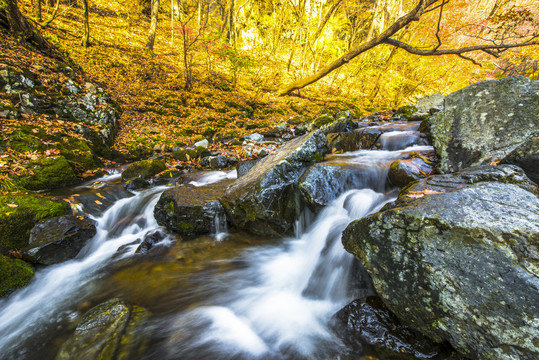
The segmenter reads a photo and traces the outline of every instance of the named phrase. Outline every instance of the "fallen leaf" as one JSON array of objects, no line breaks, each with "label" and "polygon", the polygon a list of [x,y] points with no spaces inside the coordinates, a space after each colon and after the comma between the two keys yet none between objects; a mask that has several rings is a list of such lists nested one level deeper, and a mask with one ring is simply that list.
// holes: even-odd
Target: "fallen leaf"
[{"label": "fallen leaf", "polygon": [[499,164],[501,161],[502,160],[498,159],[493,161],[489,164],[492,166],[495,166]]},{"label": "fallen leaf", "polygon": [[94,202],[99,205],[102,205],[102,202],[98,201],[100,200],[95,200]]},{"label": "fallen leaf", "polygon": [[15,208],[19,206],[16,204],[7,204],[7,206],[11,208]]}]

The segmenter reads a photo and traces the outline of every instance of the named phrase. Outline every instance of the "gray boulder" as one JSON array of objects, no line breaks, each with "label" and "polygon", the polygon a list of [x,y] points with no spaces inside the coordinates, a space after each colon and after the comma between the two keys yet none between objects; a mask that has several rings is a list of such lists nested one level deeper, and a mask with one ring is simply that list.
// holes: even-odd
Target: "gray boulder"
[{"label": "gray boulder", "polygon": [[468,357],[482,359],[535,359],[539,358],[538,329],[539,315],[539,201],[537,188],[518,167],[506,165],[471,168],[453,175],[437,175],[417,182],[402,191],[396,203],[373,215],[352,223],[343,234],[344,247],[359,259],[372,277],[376,290],[390,310],[404,322],[438,342],[447,340],[460,352]]},{"label": "gray boulder", "polygon": [[24,252],[24,256],[33,262],[45,265],[50,265],[66,261],[75,257],[89,240],[96,234],[96,228],[94,224],[90,223],[87,219],[71,215],[67,215],[44,220],[35,225],[31,231],[30,235],[29,246]]},{"label": "gray boulder", "polygon": [[539,134],[539,81],[532,81],[526,77],[513,76],[503,79],[479,82],[449,95],[444,100],[443,110],[430,117],[421,128],[429,128],[433,145],[440,159],[439,170],[444,173],[454,172],[470,166],[484,165],[499,161],[525,165],[524,169],[534,181],[538,180],[535,173],[528,170],[539,168],[537,146],[530,146],[531,139]]},{"label": "gray boulder", "polygon": [[388,175],[388,179],[393,186],[403,187],[409,184],[410,182],[424,178],[433,174],[434,173],[436,160],[434,152],[430,152],[423,155],[419,154],[409,159],[404,159],[396,160],[392,163],[391,163]]},{"label": "gray boulder", "polygon": [[165,227],[169,230],[185,236],[192,236],[200,234],[205,234],[215,231],[215,221],[216,217],[224,220],[224,209],[219,201],[223,195],[226,189],[232,182],[232,180],[227,180],[203,186],[197,187],[190,184],[186,184],[164,191],[154,209],[154,215],[158,224]]},{"label": "gray boulder", "polygon": [[237,227],[259,235],[276,236],[281,236],[293,233],[293,225],[302,210],[301,200],[297,188],[298,180],[308,165],[322,160],[326,151],[326,137],[322,132],[316,131],[290,141],[279,147],[275,154],[265,157],[245,174],[234,182],[226,191],[221,201],[225,208],[229,220]]},{"label": "gray boulder", "polygon": [[416,101],[416,106],[417,112],[422,113],[430,113],[433,108],[439,110],[443,106],[443,102],[445,97],[442,93],[435,93],[434,94],[427,96],[421,98]]},{"label": "gray boulder", "polygon": [[100,304],[91,309],[82,316],[73,336],[62,345],[55,359],[59,360],[76,359],[99,359],[106,360],[134,359],[141,358],[148,340],[138,331],[148,320],[150,313],[144,308],[128,304],[121,300],[116,298]]}]

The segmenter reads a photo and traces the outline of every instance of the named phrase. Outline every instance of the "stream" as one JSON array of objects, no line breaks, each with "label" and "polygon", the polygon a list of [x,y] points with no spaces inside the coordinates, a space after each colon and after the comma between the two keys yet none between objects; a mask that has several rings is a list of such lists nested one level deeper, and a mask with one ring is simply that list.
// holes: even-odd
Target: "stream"
[{"label": "stream", "polygon": [[[83,313],[100,302],[116,297],[147,308],[152,314],[149,325],[142,330],[150,343],[142,359],[349,359],[348,351],[331,329],[330,320],[337,311],[354,299],[374,294],[369,282],[362,274],[361,265],[342,248],[341,234],[350,222],[377,211],[388,202],[396,198],[397,191],[386,185],[387,171],[392,161],[403,157],[405,152],[432,149],[424,146],[410,146],[410,137],[406,131],[390,133],[383,142],[384,150],[364,150],[331,156],[332,159],[365,165],[366,176],[377,181],[359,182],[356,188],[343,192],[316,216],[307,210],[296,223],[296,237],[284,239],[265,239],[225,228],[216,220],[214,234],[183,243],[156,223],[152,210],[166,186],[158,186],[131,194],[122,188],[119,174],[109,175],[54,195],[75,198],[79,208],[96,221],[97,233],[75,259],[59,264],[38,269],[31,284],[0,301],[0,351],[2,359],[53,359],[60,346],[72,333]],[[166,238],[146,254],[135,254],[136,249],[146,234],[158,230],[166,233]],[[199,186],[234,177],[234,172],[207,172],[192,184]]]}]

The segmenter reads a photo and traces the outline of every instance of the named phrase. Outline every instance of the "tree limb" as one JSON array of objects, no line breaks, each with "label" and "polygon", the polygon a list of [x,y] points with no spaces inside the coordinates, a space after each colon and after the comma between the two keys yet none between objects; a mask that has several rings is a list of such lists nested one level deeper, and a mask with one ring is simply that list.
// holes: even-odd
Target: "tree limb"
[{"label": "tree limb", "polygon": [[344,55],[323,68],[318,72],[306,78],[298,80],[277,91],[278,95],[285,95],[295,90],[300,89],[317,81],[341,66],[345,64],[362,53],[375,47],[383,43],[387,39],[399,31],[413,21],[418,21],[425,9],[441,0],[420,0],[417,6],[407,14],[401,17],[384,31],[370,40],[349,51]]}]

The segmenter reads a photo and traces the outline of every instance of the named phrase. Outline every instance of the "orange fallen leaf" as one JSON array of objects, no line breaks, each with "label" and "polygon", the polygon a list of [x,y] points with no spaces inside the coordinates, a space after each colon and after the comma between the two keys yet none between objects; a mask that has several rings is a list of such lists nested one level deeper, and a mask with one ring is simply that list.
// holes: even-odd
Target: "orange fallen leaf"
[{"label": "orange fallen leaf", "polygon": [[489,164],[492,166],[495,166],[499,164],[501,161],[502,160],[498,159],[493,161]]},{"label": "orange fallen leaf", "polygon": [[94,202],[99,205],[102,205],[102,202],[98,201],[100,200],[95,200]]}]

